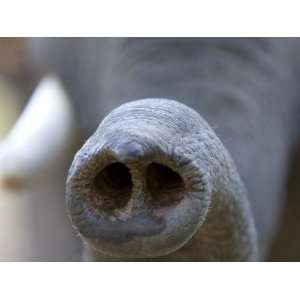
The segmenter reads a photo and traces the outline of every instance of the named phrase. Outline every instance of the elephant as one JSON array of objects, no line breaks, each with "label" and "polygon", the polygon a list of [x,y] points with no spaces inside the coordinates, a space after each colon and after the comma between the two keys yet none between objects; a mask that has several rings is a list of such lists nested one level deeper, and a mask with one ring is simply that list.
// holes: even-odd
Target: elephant
[{"label": "elephant", "polygon": [[285,203],[286,182],[289,174],[290,160],[299,142],[300,90],[298,53],[300,40],[291,38],[31,38],[27,45],[28,61],[37,77],[50,73],[57,74],[72,100],[82,143],[86,141],[78,151],[70,168],[66,185],[67,211],[73,227],[83,242],[83,259],[98,261],[248,261],[267,259],[274,239],[279,231]]}]

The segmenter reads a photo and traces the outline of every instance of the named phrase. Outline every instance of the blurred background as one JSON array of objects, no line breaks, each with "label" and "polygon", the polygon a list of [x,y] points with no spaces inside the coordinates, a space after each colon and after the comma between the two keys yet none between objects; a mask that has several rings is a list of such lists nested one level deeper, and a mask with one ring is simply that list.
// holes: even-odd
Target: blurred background
[{"label": "blurred background", "polygon": [[[64,187],[67,171],[75,151],[79,147],[78,145],[50,167],[35,182],[22,187],[9,187],[0,185],[0,261],[79,261],[81,256],[81,241],[75,234],[67,217],[66,213],[64,195]],[[35,73],[26,56],[26,38],[0,38],[0,145],[20,115],[40,78]],[[300,260],[300,241],[299,237],[300,221],[298,212],[300,212],[300,190],[299,186],[300,172],[300,165],[299,146],[291,160],[290,165],[289,177],[287,183],[287,204],[283,214],[281,229],[279,234],[274,241],[273,247],[269,256],[269,260],[287,260],[296,261]],[[295,239],[287,239],[287,232],[291,232]]]},{"label": "blurred background", "polygon": [[[80,240],[75,235],[66,214],[64,196],[64,186],[67,170],[72,158],[73,152],[70,153],[54,164],[48,167],[47,171],[33,184],[31,183],[23,187],[6,187],[0,186],[0,261],[76,261],[80,259]],[[0,148],[3,140],[18,118],[39,80],[32,71],[26,60],[26,38],[0,38]]]}]

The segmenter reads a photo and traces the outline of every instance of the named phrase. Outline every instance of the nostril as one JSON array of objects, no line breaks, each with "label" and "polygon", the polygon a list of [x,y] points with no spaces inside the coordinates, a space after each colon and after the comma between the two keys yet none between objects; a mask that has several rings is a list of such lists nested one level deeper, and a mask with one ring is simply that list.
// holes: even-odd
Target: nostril
[{"label": "nostril", "polygon": [[147,186],[151,196],[150,203],[154,208],[158,208],[166,206],[170,206],[176,204],[184,198],[185,186],[183,178],[176,172],[167,166],[161,164],[155,163],[151,163],[147,168],[146,176]]},{"label": "nostril", "polygon": [[95,203],[92,203],[98,208],[104,210],[111,210],[118,209],[123,207],[127,204],[130,199],[133,185],[131,175],[129,170],[125,164],[120,163],[116,162],[111,164],[107,166],[102,170],[98,173],[94,180],[94,186],[96,187],[97,195]]}]

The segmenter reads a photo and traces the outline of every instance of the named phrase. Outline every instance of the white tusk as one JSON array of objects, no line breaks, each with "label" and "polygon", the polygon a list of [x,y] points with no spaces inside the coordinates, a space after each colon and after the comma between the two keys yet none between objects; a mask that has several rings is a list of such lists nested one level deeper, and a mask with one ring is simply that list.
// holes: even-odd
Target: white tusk
[{"label": "white tusk", "polygon": [[17,184],[22,184],[26,181],[41,174],[46,171],[48,166],[54,162],[63,155],[72,143],[75,137],[76,127],[74,114],[70,100],[59,80],[54,76],[48,76],[42,80],[39,84],[21,115],[14,126],[8,134],[6,138],[0,145],[0,184],[8,186]]}]

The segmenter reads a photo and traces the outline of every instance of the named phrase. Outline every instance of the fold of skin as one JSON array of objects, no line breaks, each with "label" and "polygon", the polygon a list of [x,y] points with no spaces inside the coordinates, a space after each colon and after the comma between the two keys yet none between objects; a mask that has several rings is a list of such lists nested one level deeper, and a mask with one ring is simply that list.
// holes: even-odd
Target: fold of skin
[{"label": "fold of skin", "polygon": [[[208,124],[193,110],[175,101],[160,99],[146,99],[129,103],[119,107],[106,117],[97,130],[76,155],[69,173],[66,190],[68,213],[74,227],[86,244],[90,252],[90,259],[145,259],[161,257],[165,260],[209,260],[213,261],[224,260],[252,260],[257,258],[256,232],[245,189],[234,164],[229,154]],[[176,251],[188,243],[192,249],[189,254],[184,251]]]}]

